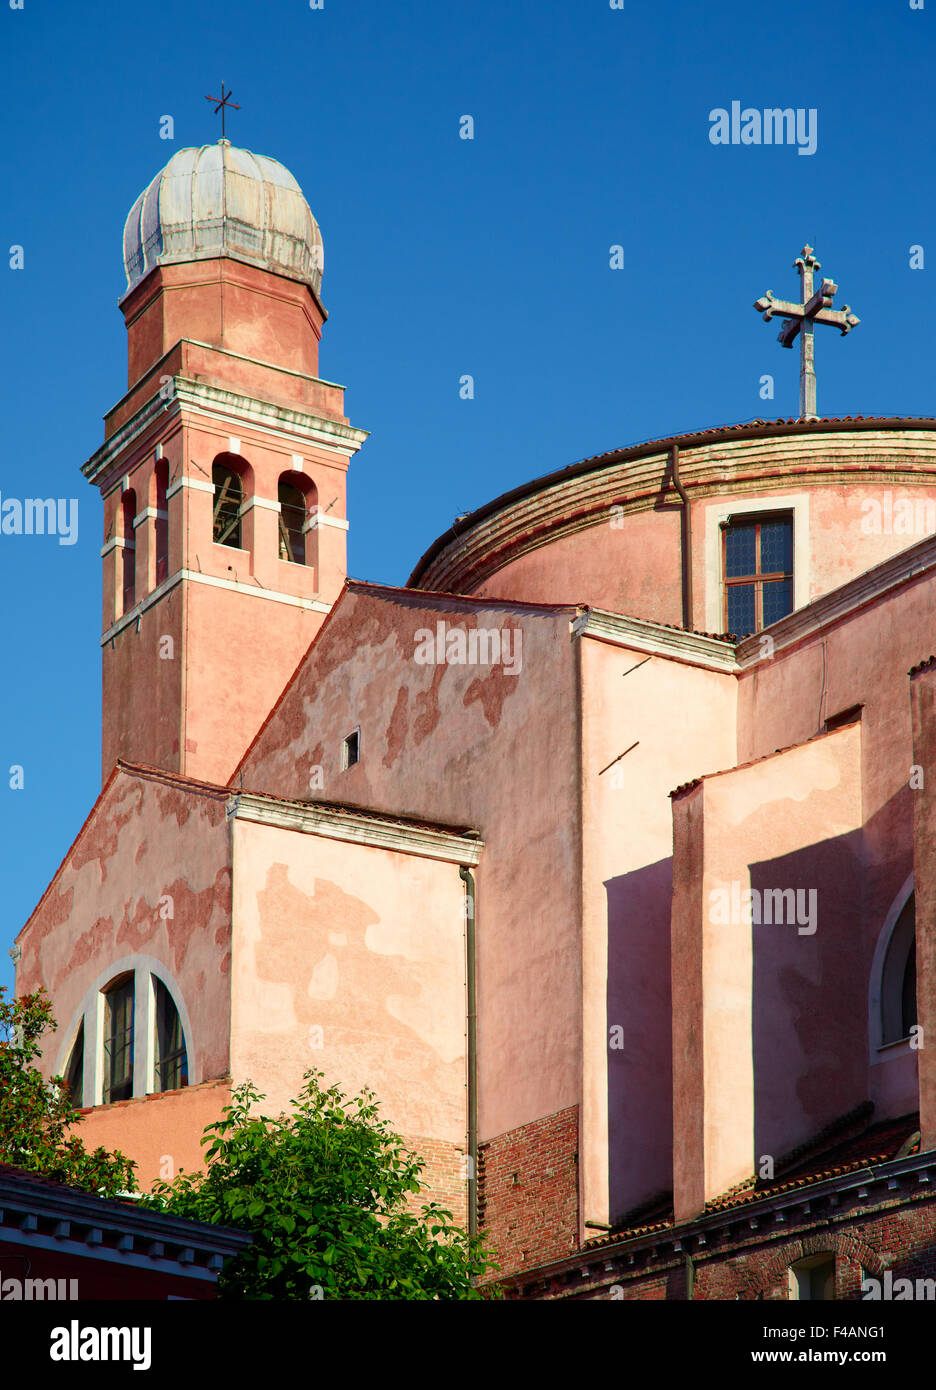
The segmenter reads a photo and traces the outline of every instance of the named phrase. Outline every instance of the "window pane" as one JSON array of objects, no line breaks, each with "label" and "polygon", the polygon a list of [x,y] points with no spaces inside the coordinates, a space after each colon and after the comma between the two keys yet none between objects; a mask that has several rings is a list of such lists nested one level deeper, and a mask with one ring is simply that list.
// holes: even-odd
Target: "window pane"
[{"label": "window pane", "polygon": [[755,631],[755,584],[748,585],[730,585],[727,590],[727,615],[728,631],[738,636],[745,636]]},{"label": "window pane", "polygon": [[788,580],[763,583],[763,623],[765,627],[790,613],[793,607],[792,594],[792,581]]},{"label": "window pane", "polygon": [[726,531],[725,544],[725,572],[727,577],[739,577],[754,574],[756,570],[756,529],[754,524],[731,525]]},{"label": "window pane", "polygon": [[187,1052],[179,1014],[171,995],[161,981],[154,977],[156,1011],[155,1016],[155,1090],[160,1091],[180,1089],[188,1084]]},{"label": "window pane", "polygon": [[792,521],[787,519],[767,521],[761,523],[761,558],[760,573],[788,573],[792,571]]},{"label": "window pane", "polygon": [[134,977],[130,975],[108,990],[105,997],[105,1059],[104,1098],[105,1103],[132,1098],[133,1087],[133,1047]]}]

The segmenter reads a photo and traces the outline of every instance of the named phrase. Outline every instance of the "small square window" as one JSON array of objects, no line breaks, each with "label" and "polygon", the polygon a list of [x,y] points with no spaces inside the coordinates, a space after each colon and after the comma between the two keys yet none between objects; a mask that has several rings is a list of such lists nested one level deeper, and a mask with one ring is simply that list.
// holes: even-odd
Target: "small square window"
[{"label": "small square window", "polygon": [[342,749],[342,770],[346,770],[357,763],[360,758],[360,730],[356,729],[343,740]]}]

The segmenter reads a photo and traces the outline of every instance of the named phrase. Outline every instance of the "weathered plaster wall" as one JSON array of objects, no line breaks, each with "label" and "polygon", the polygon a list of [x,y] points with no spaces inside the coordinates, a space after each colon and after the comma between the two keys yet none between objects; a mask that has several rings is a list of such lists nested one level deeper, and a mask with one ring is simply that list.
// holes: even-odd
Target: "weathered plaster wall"
[{"label": "weathered plaster wall", "polygon": [[[327,798],[479,829],[487,846],[477,871],[480,1115],[481,1137],[494,1136],[578,1102],[580,1087],[581,984],[577,681],[569,612],[487,604],[350,584],[304,663],[242,765],[244,786],[282,796]],[[522,670],[508,675],[503,665],[420,665],[414,659],[417,630],[434,631],[439,620],[450,628],[519,629],[522,635]],[[341,740],[356,727],[361,731],[361,761],[341,771]]]},{"label": "weathered plaster wall", "polygon": [[351,1096],[369,1086],[379,1097],[382,1116],[428,1157],[434,1196],[457,1196],[464,1215],[467,1139],[465,889],[455,864],[239,820],[234,823],[234,877],[231,1071],[235,1084],[250,1078],[266,1096],[267,1113],[279,1113],[300,1090],[304,1071],[314,1067]]},{"label": "weathered plaster wall", "polygon": [[77,1022],[77,1012],[88,989],[112,963],[130,955],[147,955],[163,965],[188,1011],[194,1032],[189,1042],[192,1083],[227,1075],[230,1008],[230,854],[223,793],[197,792],[162,776],[116,771],[46,893],[17,938],[23,953],[17,969],[17,993],[28,993],[43,985],[53,1000],[58,1028],[46,1047],[42,1065],[48,1073]]}]

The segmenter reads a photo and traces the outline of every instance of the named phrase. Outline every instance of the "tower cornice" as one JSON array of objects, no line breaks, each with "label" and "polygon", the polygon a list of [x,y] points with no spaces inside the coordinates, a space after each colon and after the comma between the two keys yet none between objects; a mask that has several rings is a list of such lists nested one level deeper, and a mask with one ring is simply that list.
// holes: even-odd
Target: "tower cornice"
[{"label": "tower cornice", "polygon": [[154,426],[187,412],[209,417],[228,427],[250,427],[259,432],[284,438],[292,443],[312,444],[321,449],[346,457],[357,452],[368,437],[368,432],[308,411],[284,406],[178,375],[167,379],[165,393],[152,396],[82,465],[82,472],[89,482],[100,485],[111,470],[116,472],[123,467],[127,451],[133,449],[152,432]]}]

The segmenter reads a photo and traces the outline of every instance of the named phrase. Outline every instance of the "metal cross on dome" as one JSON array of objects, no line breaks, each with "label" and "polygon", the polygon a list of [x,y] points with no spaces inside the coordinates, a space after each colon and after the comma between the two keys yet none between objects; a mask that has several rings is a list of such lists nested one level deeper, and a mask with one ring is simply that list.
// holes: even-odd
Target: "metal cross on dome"
[{"label": "metal cross on dome", "polygon": [[861,321],[846,303],[841,311],[830,308],[838,287],[832,280],[823,279],[818,290],[813,291],[813,273],[822,268],[808,243],[793,263],[800,273],[802,302],[796,303],[775,298],[771,291],[755,302],[754,307],[763,314],[765,322],[777,315],[787,320],[777,338],[783,347],[792,348],[796,335],[800,334],[801,355],[800,372],[800,419],[816,419],[816,381],[814,361],[814,324],[837,326],[844,336]]},{"label": "metal cross on dome", "polygon": [[232,95],[232,91],[225,92],[224,84],[222,80],[221,87],[221,97],[206,96],[205,99],[216,103],[214,114],[216,114],[220,111],[222,119],[222,140],[226,139],[225,130],[225,114],[227,106],[230,104],[233,109],[241,109],[239,105],[229,101]]}]

